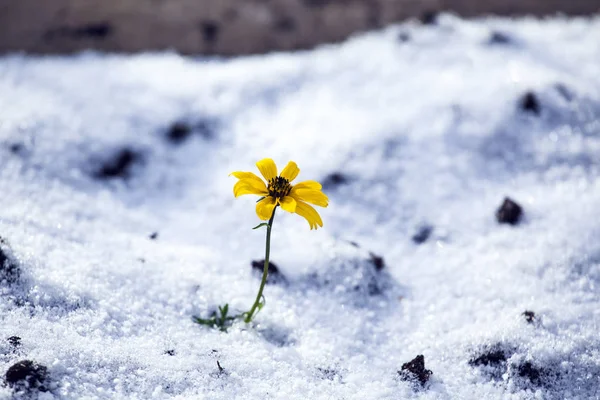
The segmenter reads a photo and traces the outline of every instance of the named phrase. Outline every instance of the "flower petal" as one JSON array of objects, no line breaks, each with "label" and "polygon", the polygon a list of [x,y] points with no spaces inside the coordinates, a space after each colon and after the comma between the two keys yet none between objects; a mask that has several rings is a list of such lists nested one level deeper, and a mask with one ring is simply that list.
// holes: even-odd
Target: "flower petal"
[{"label": "flower petal", "polygon": [[271,217],[274,209],[277,203],[275,198],[269,196],[259,201],[256,205],[256,212],[258,216],[261,220],[269,220]]},{"label": "flower petal", "polygon": [[271,158],[266,158],[257,162],[257,166],[262,175],[265,179],[268,182],[277,176],[277,168],[275,163]]},{"label": "flower petal", "polygon": [[235,171],[230,174],[239,179],[248,179],[255,180],[263,183],[262,179],[255,174],[251,172],[237,171]]},{"label": "flower petal", "polygon": [[311,206],[301,201],[296,201],[296,213],[303,217],[307,220],[309,224],[311,229],[317,229],[320,225],[322,228],[323,224],[320,216],[316,210]]},{"label": "flower petal", "polygon": [[296,210],[296,200],[290,196],[287,196],[282,199],[279,202],[283,210],[288,211],[286,212],[294,213]]},{"label": "flower petal", "polygon": [[324,193],[319,190],[307,189],[296,189],[291,192],[290,196],[294,197],[295,199],[307,202],[316,205],[323,207],[328,207],[328,197]]},{"label": "flower petal", "polygon": [[296,178],[300,171],[300,170],[295,162],[291,161],[290,161],[282,171],[281,170],[280,176],[286,179],[290,182],[291,182]]},{"label": "flower petal", "polygon": [[320,190],[322,189],[322,185],[320,183],[313,180],[306,180],[308,181],[303,181],[298,183],[294,185],[292,191],[300,189],[307,189]]},{"label": "flower petal", "polygon": [[234,185],[233,190],[234,196],[236,197],[247,194],[253,194],[267,196],[268,192],[264,182],[260,181],[258,182],[252,179],[241,179]]}]

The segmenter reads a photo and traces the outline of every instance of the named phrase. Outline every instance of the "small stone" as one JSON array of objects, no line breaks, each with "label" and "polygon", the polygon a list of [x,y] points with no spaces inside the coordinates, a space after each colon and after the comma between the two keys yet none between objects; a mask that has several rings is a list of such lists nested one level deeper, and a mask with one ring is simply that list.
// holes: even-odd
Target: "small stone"
[{"label": "small stone", "polygon": [[[266,284],[288,283],[286,279],[280,272],[278,267],[273,263],[269,261],[267,279]],[[264,269],[264,264],[265,260],[255,260],[251,262],[252,269],[255,274],[256,275],[262,278],[262,274]]]},{"label": "small stone", "polygon": [[473,366],[498,366],[506,362],[507,358],[505,352],[501,349],[496,347],[487,352],[482,354],[476,358],[469,360],[469,364]]},{"label": "small stone", "polygon": [[141,162],[142,158],[141,154],[128,148],[124,148],[119,151],[109,159],[105,161],[96,174],[97,177],[102,179],[123,178],[127,178],[131,175],[131,170],[135,164]]},{"label": "small stone", "polygon": [[517,367],[518,375],[521,377],[525,378],[534,385],[539,386],[542,384],[542,379],[541,379],[543,371],[533,365],[531,362],[528,361]]},{"label": "small stone", "polygon": [[167,130],[166,137],[168,141],[175,145],[181,144],[187,140],[193,135],[197,135],[205,139],[211,139],[215,136],[215,132],[219,126],[219,122],[217,119],[210,117],[205,117],[194,123],[183,121],[178,121],[172,124],[170,128]]},{"label": "small stone", "polygon": [[533,323],[536,319],[535,313],[532,311],[527,310],[522,313],[528,323]]},{"label": "small stone", "polygon": [[370,257],[370,260],[373,265],[377,271],[381,271],[385,266],[385,263],[384,258],[371,252],[369,253]]},{"label": "small stone", "polygon": [[24,360],[18,362],[10,367],[6,373],[5,379],[7,384],[11,387],[19,389],[37,389],[41,391],[46,391],[46,389],[43,385],[48,376],[48,371],[46,367],[29,360]]},{"label": "small stone", "polygon": [[15,348],[20,346],[21,344],[21,338],[17,336],[10,336],[12,337],[8,337],[7,340],[11,345],[11,346],[15,347]]},{"label": "small stone", "polygon": [[503,376],[507,371],[508,365],[508,359],[515,353],[516,349],[509,345],[501,343],[496,343],[480,352],[478,356],[471,358],[468,362],[469,365],[473,367],[478,367],[481,374],[493,380],[497,381],[501,380]]},{"label": "small stone", "polygon": [[399,375],[402,380],[416,382],[414,381],[418,381],[423,387],[428,382],[431,375],[433,374],[431,370],[425,369],[424,359],[424,355],[419,355],[409,362],[402,365],[401,371],[397,371]]},{"label": "small stone", "polygon": [[176,353],[174,349],[169,349],[164,352],[164,354],[171,356],[175,356]]},{"label": "small stone", "polygon": [[192,132],[191,127],[187,123],[180,121],[173,123],[169,129],[166,136],[169,141],[175,144],[179,144],[186,140],[190,136]]},{"label": "small stone", "polygon": [[341,185],[346,184],[349,182],[349,178],[345,175],[339,172],[335,172],[326,176],[323,180],[323,186],[327,188],[333,188]]},{"label": "small stone", "polygon": [[156,240],[158,237],[158,232],[153,232],[153,233],[149,235],[149,239],[154,240]]},{"label": "small stone", "polygon": [[520,99],[520,108],[524,111],[532,114],[539,115],[541,111],[541,107],[538,99],[536,95],[532,92],[528,92]]},{"label": "small stone", "polygon": [[412,241],[416,244],[421,244],[427,241],[432,233],[433,231],[433,227],[428,225],[424,225],[424,226],[419,227],[418,231],[412,236]]},{"label": "small stone", "polygon": [[14,143],[9,145],[9,150],[14,154],[22,155],[23,154],[25,150],[25,146],[21,143]]},{"label": "small stone", "polygon": [[409,41],[410,41],[411,38],[409,33],[405,32],[400,32],[397,37],[398,41],[401,43],[405,43]]},{"label": "small stone", "polygon": [[[10,285],[15,283],[19,281],[21,273],[19,267],[12,257],[9,256],[1,246],[0,249],[0,284],[4,282]],[[2,243],[6,243],[3,240]]]},{"label": "small stone", "polygon": [[513,225],[518,224],[521,218],[522,214],[522,207],[517,203],[510,198],[506,197],[500,207],[496,212],[496,218],[499,223],[507,223]]},{"label": "small stone", "polygon": [[509,44],[513,41],[512,40],[508,34],[501,32],[497,31],[493,31],[490,35],[488,42],[490,44],[497,44],[502,45]]}]

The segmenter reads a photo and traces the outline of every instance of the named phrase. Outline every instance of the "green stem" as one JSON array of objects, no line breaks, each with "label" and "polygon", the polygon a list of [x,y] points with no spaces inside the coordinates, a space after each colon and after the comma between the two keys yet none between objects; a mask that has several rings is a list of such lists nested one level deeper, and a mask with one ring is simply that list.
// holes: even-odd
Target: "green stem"
[{"label": "green stem", "polygon": [[273,210],[273,211],[267,226],[266,241],[265,257],[263,273],[260,287],[257,296],[253,305],[251,309],[247,312],[244,321],[247,323],[251,322],[255,314],[254,314],[256,310],[259,306],[265,284],[266,284],[268,272],[270,251],[270,244],[271,230],[277,207],[277,205]]}]

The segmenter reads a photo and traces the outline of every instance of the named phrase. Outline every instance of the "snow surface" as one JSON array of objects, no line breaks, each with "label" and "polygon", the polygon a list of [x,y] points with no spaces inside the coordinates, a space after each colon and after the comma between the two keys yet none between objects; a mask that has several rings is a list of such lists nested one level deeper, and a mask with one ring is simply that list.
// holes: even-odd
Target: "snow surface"
[{"label": "snow surface", "polygon": [[[18,265],[18,279],[0,284],[0,374],[18,361],[29,359],[48,367],[47,392],[15,392],[8,386],[0,387],[0,398],[257,399],[600,399],[600,174],[600,19],[484,19],[467,21],[445,14],[436,25],[424,26],[411,22],[312,51],[224,60],[188,58],[169,53],[130,56],[87,53],[71,57],[3,56],[0,60],[0,233],[2,250]],[[256,230],[255,197],[232,198],[233,170],[255,170],[255,161],[272,156],[281,167],[291,158],[301,167],[300,179],[329,180],[330,173],[343,173],[348,182],[325,186],[331,204],[321,212],[325,228],[311,232],[305,219],[279,212],[273,230],[272,258],[289,283],[266,286],[266,305],[252,326],[238,324],[225,333],[192,323],[192,315],[206,316],[226,301],[237,310],[249,309],[260,283],[249,264],[264,257],[264,230]],[[124,147],[139,155],[126,177],[101,178],[97,172]],[[397,370],[421,353],[433,375],[425,387],[401,380]],[[507,195],[523,206],[524,218],[517,226],[496,223],[495,212]],[[195,127],[193,135],[177,144],[165,138],[170,126],[178,120]],[[531,90],[539,101],[539,113],[521,108],[522,97]],[[507,360],[487,365],[476,360],[492,350],[504,354]],[[424,226],[433,227],[430,237],[420,245],[410,238]],[[385,259],[383,271],[373,270],[371,252]],[[15,348],[5,338],[18,335],[23,343]],[[531,324],[521,314],[528,309],[536,314]],[[509,40],[489,41],[494,31]]]}]

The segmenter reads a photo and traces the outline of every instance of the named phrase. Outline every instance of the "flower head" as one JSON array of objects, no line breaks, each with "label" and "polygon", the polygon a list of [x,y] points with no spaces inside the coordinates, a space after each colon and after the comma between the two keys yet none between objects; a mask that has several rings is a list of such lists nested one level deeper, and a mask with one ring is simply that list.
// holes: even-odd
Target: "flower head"
[{"label": "flower head", "polygon": [[323,207],[328,207],[328,197],[321,191],[322,185],[315,181],[305,181],[292,185],[291,182],[296,178],[300,171],[296,163],[291,160],[278,176],[277,166],[271,158],[265,158],[256,164],[266,183],[258,176],[251,172],[236,171],[231,174],[240,180],[234,185],[233,191],[235,197],[247,194],[254,194],[264,196],[256,203],[256,212],[261,220],[269,220],[275,207],[280,206],[284,210],[291,213],[296,213],[307,220],[311,229],[316,229],[323,224],[320,215],[309,203]]}]

